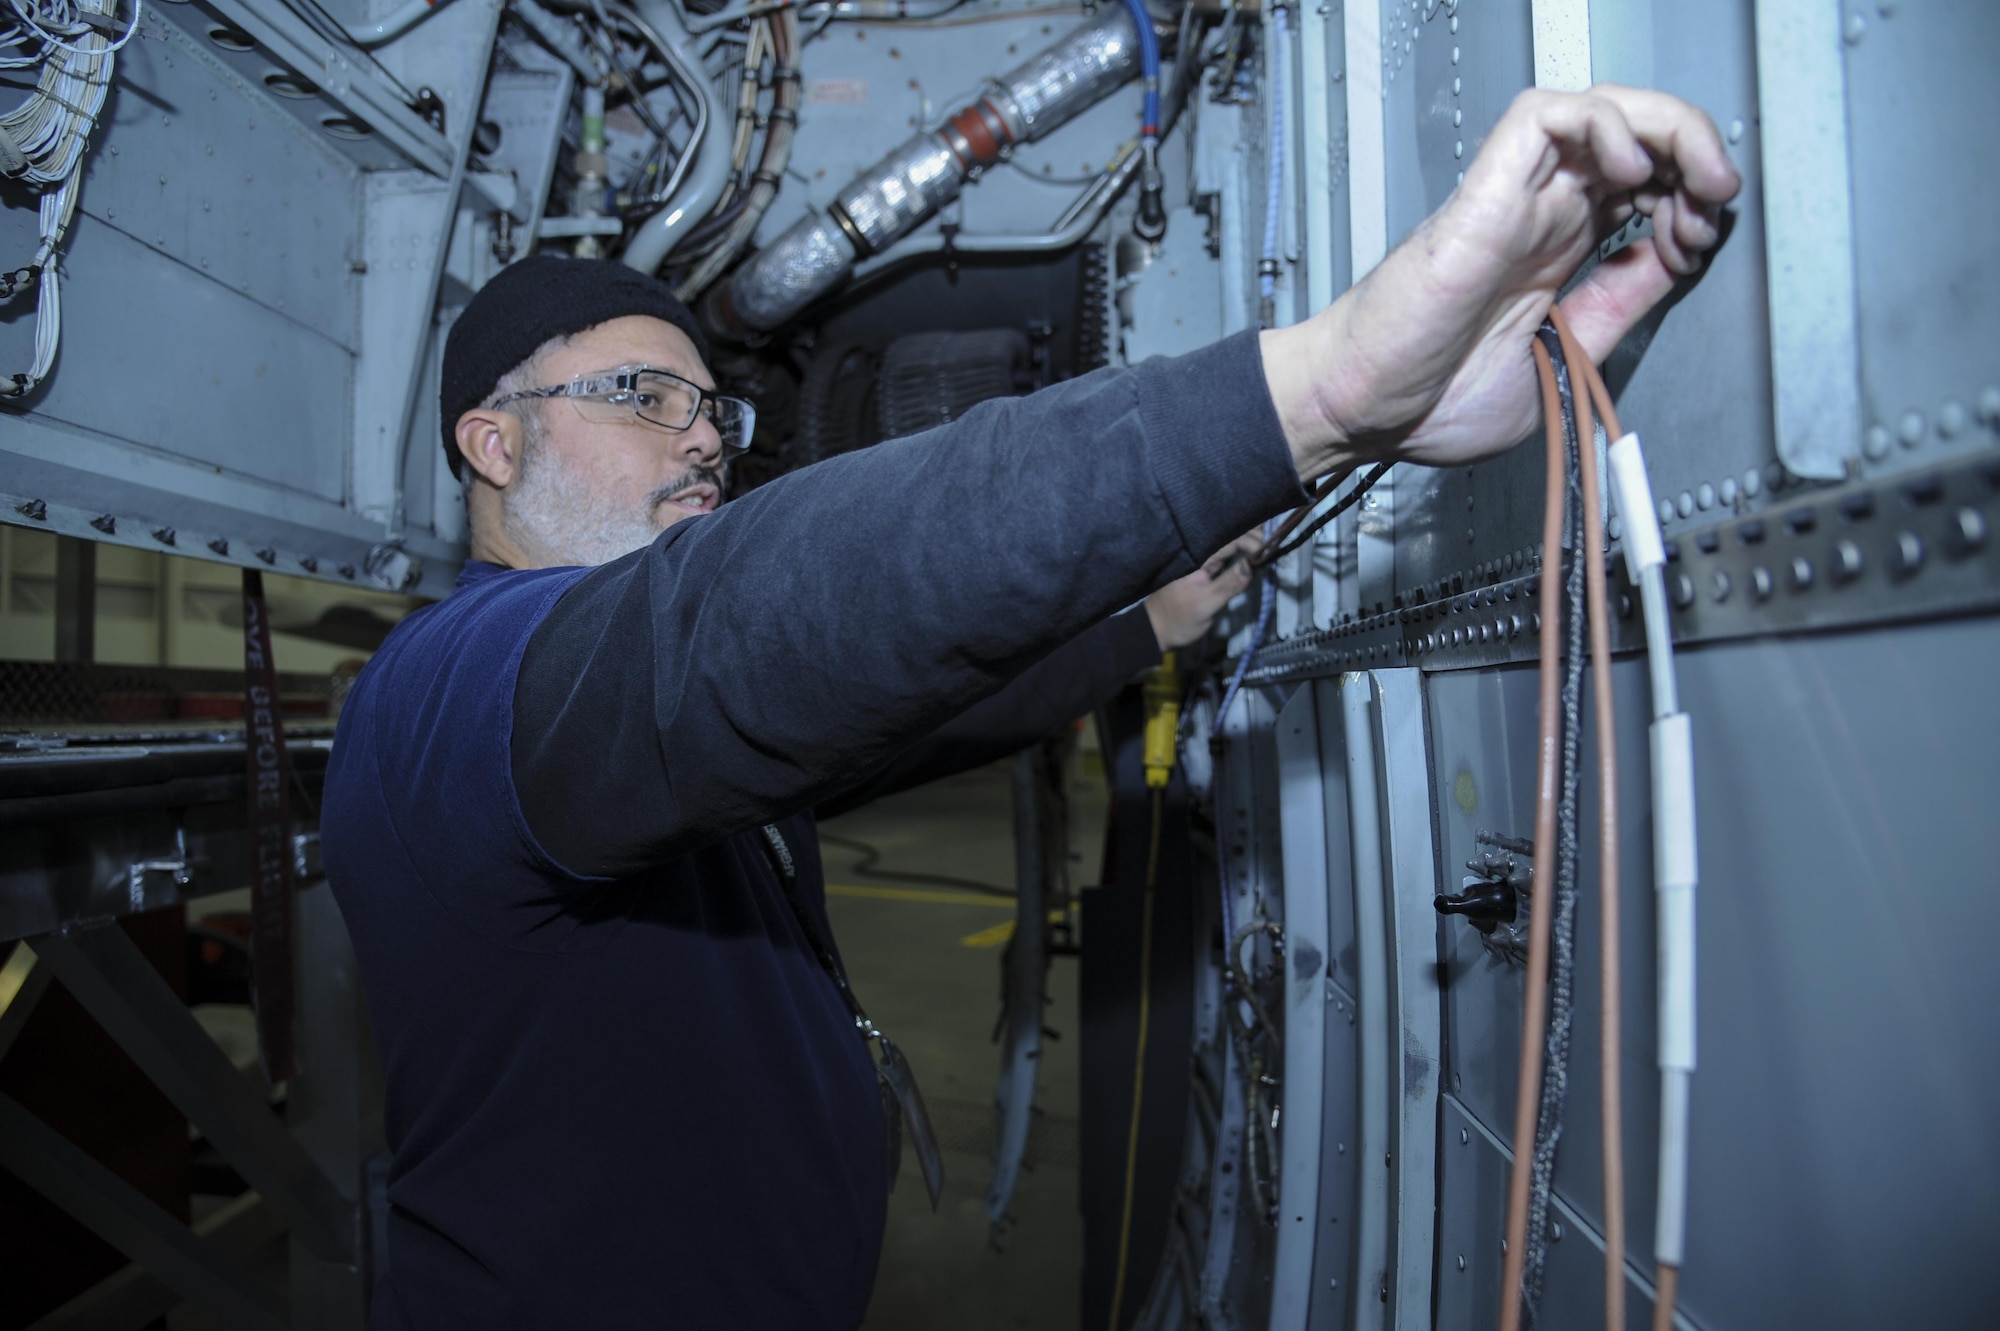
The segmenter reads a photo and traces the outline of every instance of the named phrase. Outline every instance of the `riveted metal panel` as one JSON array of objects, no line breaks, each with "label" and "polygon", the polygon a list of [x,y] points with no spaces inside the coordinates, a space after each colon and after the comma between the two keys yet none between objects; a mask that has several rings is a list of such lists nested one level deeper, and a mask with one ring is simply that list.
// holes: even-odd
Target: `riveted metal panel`
[{"label": "riveted metal panel", "polygon": [[1318,725],[1328,922],[1323,1065],[1325,1073],[1320,1131],[1319,1213],[1309,1325],[1319,1331],[1349,1327],[1356,1288],[1354,1279],[1356,1244],[1360,1230],[1359,1159],[1359,981],[1344,715],[1336,680],[1312,681]]},{"label": "riveted metal panel", "polygon": [[[1765,502],[1774,468],[1764,246],[1756,124],[1757,90],[1751,10],[1735,0],[1697,0],[1671,6],[1602,0],[1590,10],[1588,27],[1594,76],[1619,82],[1656,84],[1703,107],[1720,128],[1746,183],[1731,212],[1729,239],[1699,281],[1633,332],[1607,362],[1606,371],[1626,426],[1643,434],[1656,493],[1671,503],[1669,531]],[[1539,545],[1543,462],[1533,443],[1468,469],[1414,470],[1398,479],[1396,589],[1406,597],[1454,574],[1519,569]],[[1420,142],[1435,207],[1518,90],[1532,82],[1524,12],[1461,5],[1458,31],[1435,43],[1430,32],[1414,44],[1419,76],[1430,80],[1422,105],[1438,108]],[[1451,43],[1459,46],[1461,65],[1450,66]],[[1625,242],[1623,233],[1607,242],[1606,253]]]},{"label": "riveted metal panel", "polygon": [[[88,159],[80,210],[115,228],[150,250],[285,316],[352,351],[355,343],[356,285],[349,268],[359,216],[353,195],[358,172],[329,139],[281,112],[282,101],[226,64],[218,47],[149,12],[140,36],[121,50],[102,144]],[[81,260],[66,267],[67,278],[81,278]]]},{"label": "riveted metal panel", "polygon": [[2000,82],[1993,78],[1993,55],[2000,50],[2000,8],[1985,0],[1936,0],[1932,3],[1851,7],[1844,32],[1848,139],[1855,185],[1852,205],[1863,425],[1862,462],[1871,469],[1905,470],[1993,441],[2000,426],[2000,260],[1992,245],[1992,220],[2000,215],[2000,173],[1994,170],[1993,126],[2000,121]]},{"label": "riveted metal panel", "polygon": [[[2000,645],[2000,621],[1988,616],[1878,634],[1721,644],[1681,655],[1681,701],[1694,720],[1700,805],[1699,1066],[1695,1073],[1689,1242],[1680,1306],[1701,1327],[1974,1325],[2000,1295],[2000,1277],[1981,1255],[2000,1240],[2000,1160],[1988,1126],[2000,1112],[2000,1028],[1990,1019],[2000,993],[1975,928],[1990,877],[1982,793],[2000,784],[2000,713],[1983,681]],[[1531,832],[1535,675],[1526,668],[1428,677],[1442,860],[1466,859],[1476,829]],[[1650,1267],[1656,1084],[1653,1063],[1650,867],[1643,665],[1616,664],[1623,818],[1625,1130],[1629,1251],[1642,1271]],[[1447,1086],[1468,1116],[1499,1142],[1510,1135],[1520,1012],[1520,969],[1489,960],[1468,927],[1453,921],[1446,963]],[[1581,946],[1568,1119],[1556,1178],[1559,1198],[1588,1229],[1599,1228],[1595,948]],[[1454,1193],[1453,1134],[1446,1132],[1445,1217],[1472,1206],[1477,1236],[1498,1234],[1502,1195]],[[1582,863],[1594,864],[1594,797],[1585,782]],[[1579,911],[1579,937],[1595,937],[1595,895],[1586,890]],[[1552,1258],[1550,1299],[1574,1296]],[[1457,1257],[1441,1249],[1442,1295]]]},{"label": "riveted metal panel", "polygon": [[297,319],[208,278],[199,269],[162,257],[113,224],[81,216],[70,234],[63,285],[65,356],[36,414],[129,445],[339,504],[344,495],[350,355],[344,347]]}]

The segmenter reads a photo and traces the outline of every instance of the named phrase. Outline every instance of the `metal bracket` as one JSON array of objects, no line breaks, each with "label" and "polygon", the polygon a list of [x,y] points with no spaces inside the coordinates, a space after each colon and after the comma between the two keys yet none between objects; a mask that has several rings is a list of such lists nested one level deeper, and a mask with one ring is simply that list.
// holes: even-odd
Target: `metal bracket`
[{"label": "metal bracket", "polygon": [[176,853],[173,857],[142,860],[129,863],[127,870],[128,901],[132,912],[145,910],[151,895],[149,888],[157,882],[168,890],[168,900],[179,900],[179,892],[194,882],[194,862],[188,854],[185,827],[177,820],[174,828]]},{"label": "metal bracket", "polygon": [[38,957],[173,1103],[209,1138],[247,1181],[287,1218],[295,1237],[314,1253],[334,1261],[353,1262],[358,1246],[353,1207],[286,1128],[273,1117],[262,1095],[239,1073],[121,928],[107,927],[39,937],[33,943]]},{"label": "metal bracket", "polygon": [[295,834],[292,839],[293,853],[293,869],[295,882],[301,884],[324,876],[320,834],[316,829]]}]

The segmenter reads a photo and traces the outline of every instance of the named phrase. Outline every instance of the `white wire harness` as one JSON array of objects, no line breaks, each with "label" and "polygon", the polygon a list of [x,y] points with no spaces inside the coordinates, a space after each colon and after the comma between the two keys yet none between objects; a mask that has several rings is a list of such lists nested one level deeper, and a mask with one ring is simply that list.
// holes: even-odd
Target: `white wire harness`
[{"label": "white wire harness", "polygon": [[1638,436],[1628,433],[1607,450],[1614,493],[1624,527],[1623,550],[1629,573],[1641,589],[1654,715],[1650,733],[1657,932],[1658,1065],[1661,1078],[1655,1257],[1659,1265],[1680,1267],[1685,1245],[1690,1081],[1696,1064],[1695,899],[1698,871],[1691,722],[1679,708],[1666,587],[1664,545]]},{"label": "white wire harness", "polygon": [[41,68],[35,89],[19,104],[0,117],[0,172],[41,187],[38,246],[28,264],[0,273],[0,302],[34,289],[38,291],[34,357],[28,371],[0,377],[0,399],[24,397],[46,378],[53,366],[61,333],[60,250],[77,208],[82,158],[108,93],[117,53],[139,30],[142,0],[132,0],[131,18],[122,24],[116,18],[119,0],[8,0],[0,15],[0,68]]}]

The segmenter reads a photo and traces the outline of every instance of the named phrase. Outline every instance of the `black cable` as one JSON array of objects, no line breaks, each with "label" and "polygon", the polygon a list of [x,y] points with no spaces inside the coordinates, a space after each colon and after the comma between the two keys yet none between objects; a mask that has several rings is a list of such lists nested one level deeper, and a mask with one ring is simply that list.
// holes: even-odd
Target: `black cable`
[{"label": "black cable", "polygon": [[1384,461],[1372,468],[1351,491],[1281,544],[1264,550],[1254,562],[1259,567],[1267,565],[1307,544],[1319,530],[1353,507],[1371,489],[1380,481],[1393,464]]},{"label": "black cable", "polygon": [[1563,551],[1544,552],[1542,577],[1563,574],[1566,609],[1564,674],[1561,693],[1561,762],[1549,982],[1549,1020],[1531,1176],[1530,1211],[1525,1245],[1522,1286],[1526,1327],[1537,1325],[1546,1264],[1555,1157],[1563,1130],[1574,1007],[1575,943],[1580,849],[1578,825],[1580,708],[1585,629],[1585,560],[1590,557],[1582,524],[1580,439],[1575,406],[1575,390],[1554,329],[1545,324],[1539,335],[1550,354],[1562,405],[1566,463]]},{"label": "black cable", "polygon": [[989,883],[943,874],[912,873],[875,868],[881,857],[880,849],[865,841],[833,834],[820,830],[819,835],[821,842],[840,847],[861,857],[851,868],[852,873],[877,880],[958,888],[1010,899],[1016,896],[1015,892]]},{"label": "black cable", "polygon": [[343,25],[315,0],[304,0],[324,23],[324,26],[292,0],[283,0],[284,5],[325,40],[357,52],[398,90],[400,94],[413,110],[418,97],[413,91],[382,64],[371,51],[355,42],[347,33]]}]

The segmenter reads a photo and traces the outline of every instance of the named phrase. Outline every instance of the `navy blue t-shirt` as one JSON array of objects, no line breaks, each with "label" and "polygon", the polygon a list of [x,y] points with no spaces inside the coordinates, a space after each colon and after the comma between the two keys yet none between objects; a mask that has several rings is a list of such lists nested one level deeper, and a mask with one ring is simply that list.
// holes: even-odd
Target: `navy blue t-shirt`
[{"label": "navy blue t-shirt", "polygon": [[[1064,707],[1152,654],[1143,614],[1113,614],[1302,495],[1265,386],[1253,336],[1172,361],[1089,376],[1024,399],[986,404],[952,425],[796,472],[708,515],[677,523],[646,549],[598,569],[508,571],[475,564],[451,598],[408,616],[357,680],[342,713],[322,810],[324,860],[354,942],[386,1075],[390,1181],[389,1258],[371,1312],[376,1327],[855,1327],[865,1311],[886,1212],[885,1131],[868,1052],[800,930],[757,828],[777,821],[798,857],[800,906],[826,927],[812,808],[896,769],[917,780],[911,746],[1040,675],[1016,711]],[[960,763],[992,752],[961,733],[942,748]]]}]

